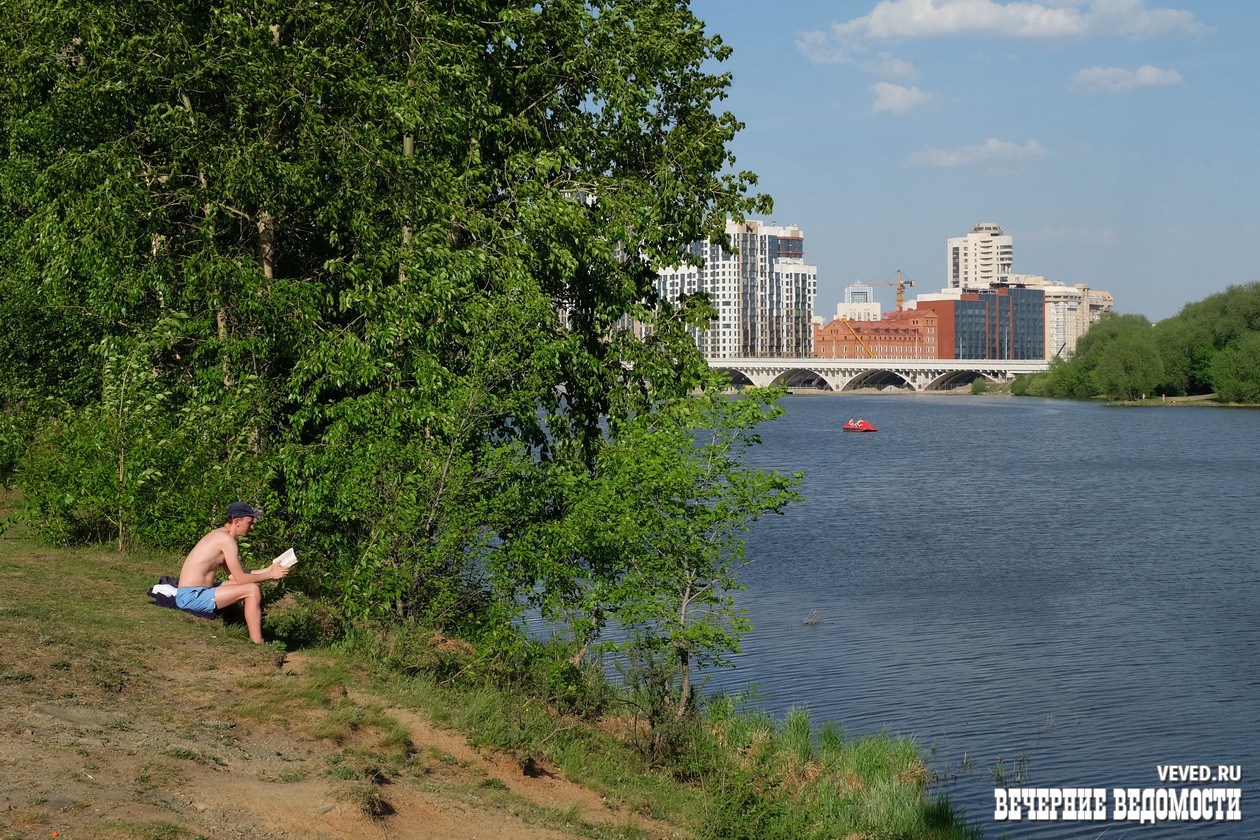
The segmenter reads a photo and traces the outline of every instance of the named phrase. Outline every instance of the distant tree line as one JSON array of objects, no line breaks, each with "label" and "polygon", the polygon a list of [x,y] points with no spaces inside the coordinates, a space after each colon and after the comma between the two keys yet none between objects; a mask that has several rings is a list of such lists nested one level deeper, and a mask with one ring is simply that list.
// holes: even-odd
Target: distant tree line
[{"label": "distant tree line", "polygon": [[1152,325],[1143,315],[1107,315],[1084,335],[1069,360],[1054,360],[1046,373],[1017,379],[1011,388],[1015,394],[1076,398],[1104,397],[1125,400],[1154,396],[1214,395],[1219,402],[1260,403],[1260,282],[1228,287],[1226,291],[1184,306],[1178,315]]}]

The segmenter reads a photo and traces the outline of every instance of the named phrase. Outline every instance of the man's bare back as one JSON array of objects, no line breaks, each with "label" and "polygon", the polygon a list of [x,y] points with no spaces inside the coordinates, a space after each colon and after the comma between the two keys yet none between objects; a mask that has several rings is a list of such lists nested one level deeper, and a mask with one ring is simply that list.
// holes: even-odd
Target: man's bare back
[{"label": "man's bare back", "polygon": [[213,585],[217,569],[221,566],[228,566],[230,580],[231,570],[226,557],[231,556],[239,567],[239,553],[236,539],[228,531],[226,525],[215,529],[203,536],[185,558],[181,571],[178,586],[197,586],[208,587]]}]

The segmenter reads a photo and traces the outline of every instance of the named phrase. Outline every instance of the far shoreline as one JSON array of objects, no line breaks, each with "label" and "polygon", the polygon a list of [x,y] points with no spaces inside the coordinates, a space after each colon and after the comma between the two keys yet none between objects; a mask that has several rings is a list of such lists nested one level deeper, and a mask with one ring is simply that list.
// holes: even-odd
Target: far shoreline
[{"label": "far shoreline", "polygon": [[[961,386],[955,389],[923,391],[900,388],[866,388],[840,391],[802,387],[791,387],[786,391],[790,395],[813,396],[912,396],[933,397],[938,396],[995,397],[1028,396],[1011,394],[1009,382],[990,386],[982,392],[973,392],[969,386]],[[1170,407],[1260,408],[1260,403],[1219,402],[1214,394],[1167,397],[1151,397],[1135,400],[1110,400],[1098,397],[1082,400],[1054,397],[1031,397],[1037,399],[1060,400],[1079,402],[1096,402],[1107,406],[1126,407]]]}]

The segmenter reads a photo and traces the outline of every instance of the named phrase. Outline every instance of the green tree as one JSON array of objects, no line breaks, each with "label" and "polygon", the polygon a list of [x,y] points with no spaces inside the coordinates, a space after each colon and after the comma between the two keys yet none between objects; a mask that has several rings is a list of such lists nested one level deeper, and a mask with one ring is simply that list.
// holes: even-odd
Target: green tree
[{"label": "green tree", "polygon": [[1014,392],[1040,396],[1089,397],[1101,394],[1129,398],[1154,392],[1168,395],[1220,393],[1221,386],[1233,396],[1220,398],[1238,400],[1240,394],[1250,393],[1248,358],[1238,348],[1250,345],[1250,335],[1260,331],[1260,282],[1230,287],[1225,291],[1185,306],[1178,315],[1152,326],[1140,315],[1106,316],[1082,337],[1072,358],[1066,362],[1053,361],[1047,372],[1016,383]]},{"label": "green tree", "polygon": [[1123,333],[1115,337],[1098,356],[1095,371],[1101,392],[1115,398],[1131,400],[1151,394],[1165,375],[1153,334],[1148,330]]},{"label": "green tree", "polygon": [[711,320],[714,310],[704,296],[685,297],[678,308],[663,303],[653,332],[640,342],[624,332],[616,337],[627,362],[621,375],[637,385],[623,390],[621,396],[650,394],[652,400],[636,399],[610,415],[608,433],[597,438],[590,464],[583,459],[554,459],[543,463],[518,510],[528,510],[527,524],[504,537],[503,549],[490,562],[499,592],[530,592],[528,602],[546,619],[567,629],[574,666],[590,652],[609,655],[647,688],[649,719],[655,726],[683,716],[694,707],[693,671],[726,665],[748,626],[731,593],[741,588],[737,573],[747,563],[742,536],[753,522],[798,500],[799,477],[747,468],[742,456],[759,442],[757,426],[782,414],[775,401],[782,391],[763,388],[734,399],[723,394],[728,381],[705,365],[687,331]]},{"label": "green tree", "polygon": [[[32,521],[55,532],[181,546],[238,495],[258,501],[275,515],[258,539],[299,545],[309,558],[293,577],[351,611],[458,623],[486,592],[488,568],[538,522],[573,521],[572,507],[591,504],[583,485],[635,480],[620,465],[656,457],[647,427],[727,421],[710,399],[688,409],[681,396],[717,387],[678,317],[652,303],[656,267],[678,263],[688,242],[721,236],[727,218],[770,208],[749,173],[729,171],[736,119],[714,109],[730,79],[713,70],[729,50],[675,0],[349,4],[236,0],[224,4],[7,0],[0,10],[0,134],[0,397],[7,412],[35,413],[21,466]],[[504,599],[545,586],[583,591],[580,569],[563,574],[518,575]],[[626,564],[612,558],[593,591],[613,598]],[[692,494],[723,510],[719,491],[702,484]],[[742,496],[732,521],[757,507]],[[661,493],[682,493],[662,476]],[[56,465],[67,450],[81,461]]]},{"label": "green tree", "polygon": [[[539,523],[521,534],[503,555],[503,573],[515,588],[518,573],[544,583],[533,599],[545,618],[567,625],[573,641],[575,665],[589,649],[617,655],[624,662],[640,654],[655,664],[667,690],[658,694],[649,715],[654,723],[683,716],[692,706],[694,669],[725,666],[748,626],[731,593],[741,588],[736,574],[746,563],[743,535],[752,522],[797,500],[797,478],[748,468],[742,463],[745,450],[758,442],[756,426],[782,412],[773,404],[777,392],[761,391],[734,400],[713,392],[668,398],[656,411],[638,414],[600,446],[593,474],[554,476],[568,494],[564,518]],[[598,641],[608,624],[619,629],[612,640]]]},{"label": "green tree", "polygon": [[[1029,395],[1085,399],[1108,392],[1101,382],[1100,368],[1113,347],[1129,335],[1149,332],[1151,325],[1144,316],[1107,314],[1081,338],[1071,358],[1065,361],[1053,360],[1047,372],[1033,377],[1023,388]],[[1108,376],[1120,370],[1113,364]]]},{"label": "green tree", "polygon": [[1211,331],[1214,347],[1219,350],[1246,333],[1260,330],[1260,283],[1253,282],[1245,285],[1232,285],[1222,292],[1186,305],[1178,315],[1178,319],[1203,325]]},{"label": "green tree", "polygon": [[[739,650],[740,639],[749,626],[730,593],[741,588],[736,574],[748,561],[742,536],[751,523],[767,513],[777,513],[799,497],[793,488],[800,479],[743,467],[743,451],[756,442],[755,425],[779,414],[769,409],[774,393],[757,393],[734,401],[710,394],[700,399],[677,398],[654,417],[640,416],[609,453],[612,475],[621,477],[620,507],[635,514],[622,547],[625,572],[614,583],[612,616],[632,633],[628,645],[666,652],[675,669],[671,676],[673,716],[680,719],[691,707],[693,670],[729,665],[728,654]],[[697,441],[695,428],[707,430]]]},{"label": "green tree", "polygon": [[1092,361],[1104,353],[1111,343],[1124,335],[1148,331],[1152,327],[1146,316],[1130,314],[1122,315],[1110,314],[1105,315],[1080,338],[1073,356],[1074,360]]},{"label": "green tree", "polygon": [[1238,337],[1216,355],[1211,366],[1211,383],[1220,400],[1231,402],[1260,403],[1260,331],[1246,333]]},{"label": "green tree", "polygon": [[1021,387],[1027,395],[1036,396],[1083,399],[1095,396],[1099,393],[1099,387],[1093,369],[1081,363],[1075,363],[1057,358],[1051,361],[1049,369],[1044,373],[1030,377]]},{"label": "green tree", "polygon": [[1210,326],[1201,320],[1179,317],[1167,319],[1155,325],[1154,334],[1165,376],[1158,387],[1159,392],[1169,395],[1200,394],[1210,392],[1209,373],[1215,350]]}]

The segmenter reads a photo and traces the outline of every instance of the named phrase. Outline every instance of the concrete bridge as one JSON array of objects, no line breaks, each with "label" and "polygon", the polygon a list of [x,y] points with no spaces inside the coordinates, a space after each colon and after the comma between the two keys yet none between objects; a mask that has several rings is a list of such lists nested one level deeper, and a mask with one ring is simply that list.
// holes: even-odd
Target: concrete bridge
[{"label": "concrete bridge", "polygon": [[730,372],[735,385],[765,386],[774,384],[795,387],[839,391],[869,388],[891,388],[924,391],[950,390],[967,385],[980,378],[993,382],[1007,382],[1019,375],[1046,371],[1050,363],[1044,360],[966,360],[779,358],[709,359],[709,367]]}]

